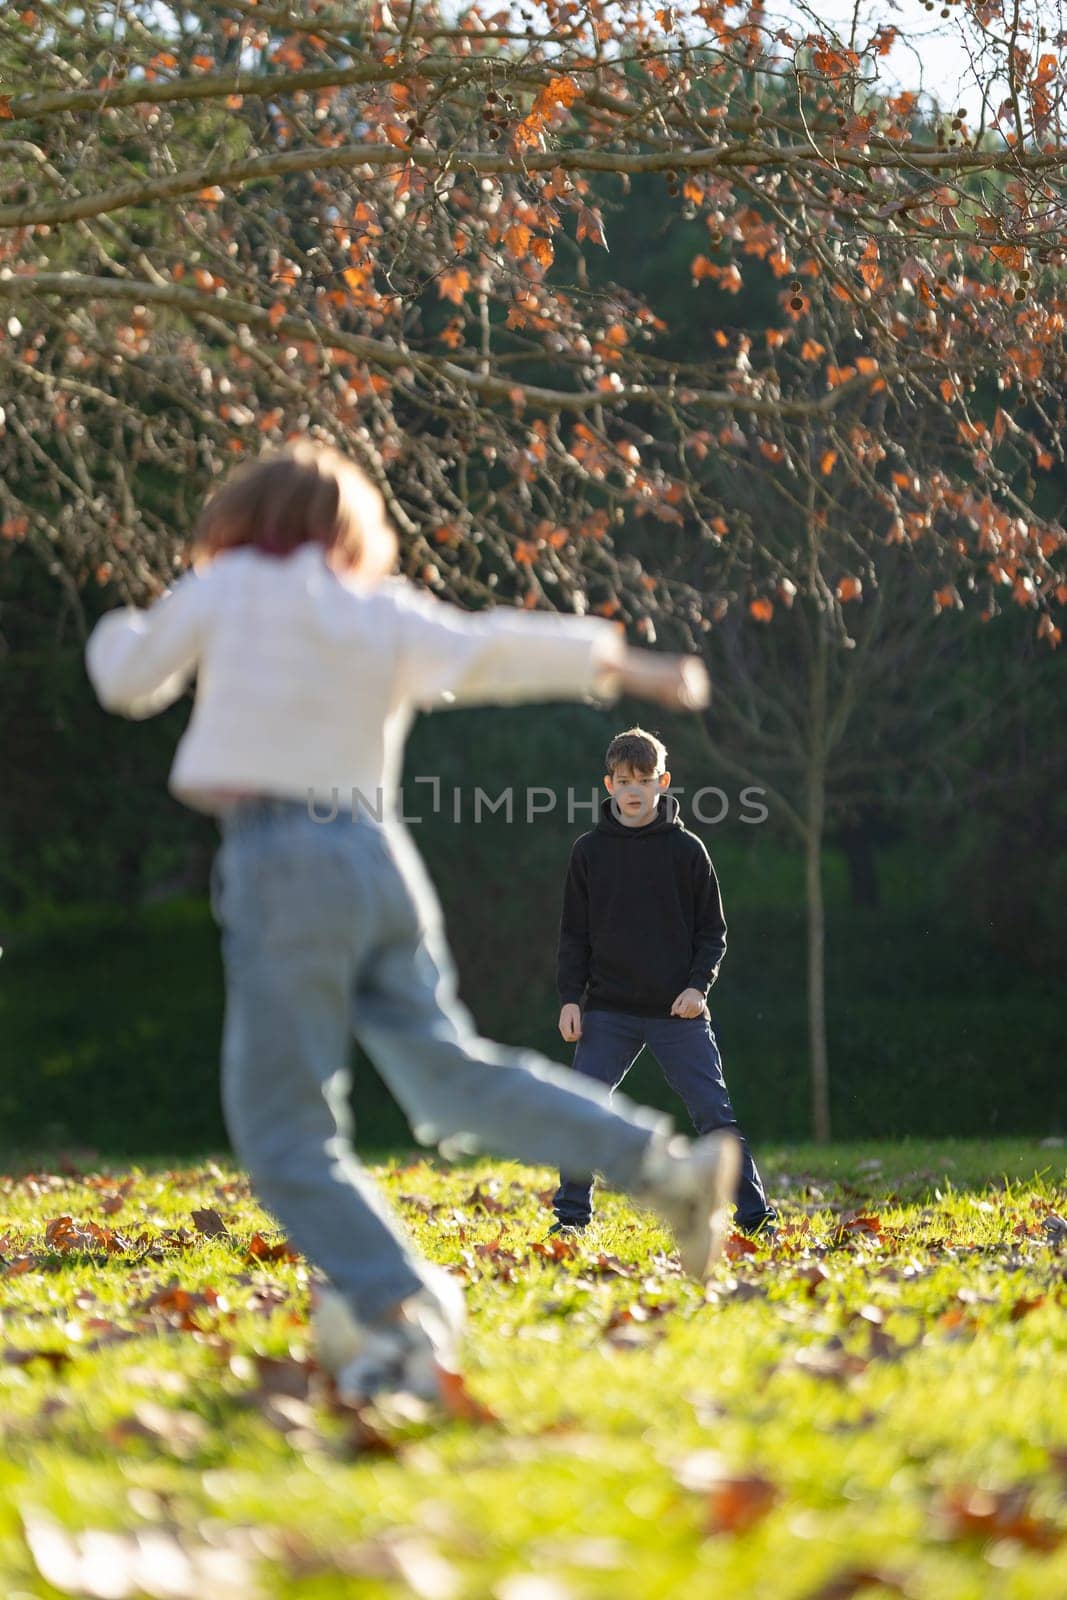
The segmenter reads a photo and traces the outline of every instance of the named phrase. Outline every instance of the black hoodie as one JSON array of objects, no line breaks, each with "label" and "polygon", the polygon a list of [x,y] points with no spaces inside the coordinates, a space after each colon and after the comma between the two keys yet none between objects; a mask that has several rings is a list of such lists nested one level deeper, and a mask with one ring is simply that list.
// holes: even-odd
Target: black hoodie
[{"label": "black hoodie", "polygon": [[669,794],[661,796],[655,817],[643,827],[628,827],[614,816],[611,798],[603,800],[597,828],[581,836],[572,847],[564,896],[558,955],[558,986],[561,1004],[584,1002],[585,1010],[610,1009],[645,1016],[669,1015],[673,1000],[688,986],[706,994],[717,975],[726,946],[726,930],[717,878],[703,842],[682,825],[677,798]]}]

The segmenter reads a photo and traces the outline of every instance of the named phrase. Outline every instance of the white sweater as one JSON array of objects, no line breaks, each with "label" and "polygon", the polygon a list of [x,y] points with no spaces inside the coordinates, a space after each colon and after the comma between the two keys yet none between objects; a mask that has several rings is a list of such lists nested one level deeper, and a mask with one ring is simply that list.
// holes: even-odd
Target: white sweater
[{"label": "white sweater", "polygon": [[199,810],[221,810],[235,794],[258,793],[352,805],[353,791],[369,806],[392,813],[406,737],[416,710],[466,703],[614,697],[623,646],[620,630],[604,619],[521,612],[508,606],[473,614],[437,600],[400,577],[371,586],[333,573],[320,546],[304,545],[288,558],[268,557],[247,546],[221,554],[200,571],[191,571],[148,610],[125,607],[101,617],[87,644],[88,675],[104,708],[141,719],[172,705],[196,674],[196,699],[190,722],[177,748],[168,783],[176,797]]}]

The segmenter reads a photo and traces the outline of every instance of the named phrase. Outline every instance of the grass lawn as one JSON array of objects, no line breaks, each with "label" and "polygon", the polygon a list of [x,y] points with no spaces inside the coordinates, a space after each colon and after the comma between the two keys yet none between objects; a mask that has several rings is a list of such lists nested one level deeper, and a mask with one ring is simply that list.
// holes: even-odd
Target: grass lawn
[{"label": "grass lawn", "polygon": [[10,1160],[0,1182],[0,1592],[6,1600],[62,1595],[190,1600],[413,1595],[428,1600],[652,1600],[702,1595],[767,1600],[1064,1600],[1067,1590],[1067,1176],[1063,1146],[1010,1142],[771,1148],[760,1155],[784,1221],[776,1243],[753,1250],[736,1237],[706,1290],[680,1277],[667,1237],[617,1195],[603,1194],[598,1221],[572,1256],[542,1255],[551,1173],[488,1160],[451,1168],[418,1156],[382,1160],[375,1170],[426,1253],[463,1276],[471,1315],[467,1363],[469,1395],[492,1416],[434,1424],[414,1403],[358,1413],[338,1406],[314,1366],[307,1319],[309,1276],[225,1162],[170,1168]]}]

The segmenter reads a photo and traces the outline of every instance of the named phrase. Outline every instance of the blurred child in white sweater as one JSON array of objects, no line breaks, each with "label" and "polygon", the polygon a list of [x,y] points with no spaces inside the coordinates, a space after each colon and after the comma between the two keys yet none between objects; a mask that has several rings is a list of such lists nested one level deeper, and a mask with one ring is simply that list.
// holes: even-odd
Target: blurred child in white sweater
[{"label": "blurred child in white sweater", "polygon": [[172,766],[170,788],[182,802],[218,815],[223,838],[213,873],[213,907],[221,927],[226,989],[221,1088],[228,1131],[261,1199],[332,1286],[316,1302],[318,1352],[343,1394],[356,1401],[396,1388],[436,1401],[456,1364],[463,1300],[457,1284],[417,1255],[353,1152],[347,1063],[353,1031],[404,1109],[419,1141],[601,1172],[651,1206],[674,1229],[686,1268],[701,1277],[717,1254],[737,1173],[736,1142],[725,1134],[692,1144],[671,1136],[670,1123],[533,1053],[487,1042],[459,1000],[439,902],[395,805],[404,741],[416,710],[446,704],[614,696],[624,690],[679,708],[706,705],[708,681],[698,660],[632,650],[609,621],[498,609],[469,614],[392,575],[397,545],[377,489],[351,461],[310,441],[299,441],[238,471],[206,504],[195,531],[193,568],[146,611],[126,607],[103,616],[86,647],[89,674],[104,707],[137,719],[168,707],[196,675],[196,704]]}]

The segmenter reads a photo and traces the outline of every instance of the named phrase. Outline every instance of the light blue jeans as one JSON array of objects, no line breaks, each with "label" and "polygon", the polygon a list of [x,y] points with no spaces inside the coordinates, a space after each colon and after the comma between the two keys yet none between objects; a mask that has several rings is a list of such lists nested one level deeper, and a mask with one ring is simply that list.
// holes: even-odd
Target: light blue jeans
[{"label": "light blue jeans", "polygon": [[303,801],[261,799],[241,803],[221,819],[223,839],[212,873],[212,907],[221,928],[227,998],[222,1053],[222,1100],[230,1139],[260,1198],[298,1248],[324,1272],[363,1320],[376,1320],[424,1284],[419,1258],[354,1153],[349,1105],[351,1033],[357,1038],[404,1110],[419,1142],[470,1151],[483,1148],[524,1161],[577,1171],[600,1170],[612,1185],[633,1190],[651,1133],[671,1130],[669,1120],[622,1098],[529,1050],[509,1048],[479,1038],[471,1015],[459,1001],[439,900],[404,825],[342,810],[332,821],[318,821]]}]

